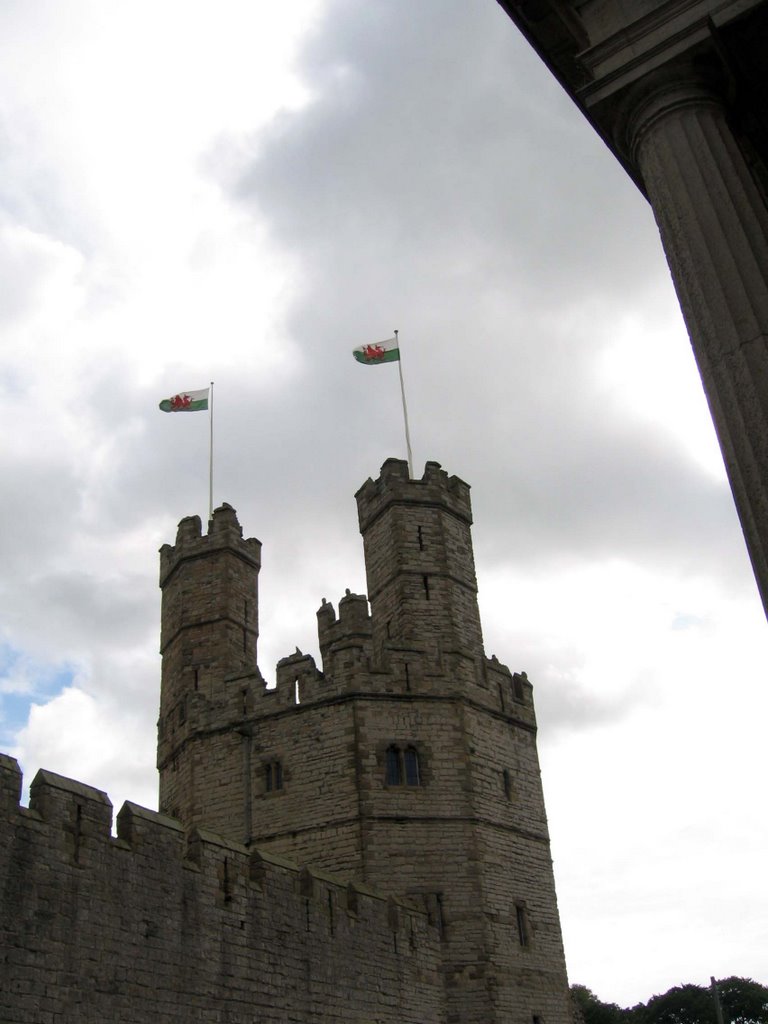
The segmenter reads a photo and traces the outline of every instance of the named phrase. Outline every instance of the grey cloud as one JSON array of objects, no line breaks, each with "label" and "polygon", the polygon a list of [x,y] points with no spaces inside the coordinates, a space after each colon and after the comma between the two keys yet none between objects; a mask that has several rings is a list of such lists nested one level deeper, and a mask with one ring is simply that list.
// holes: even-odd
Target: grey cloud
[{"label": "grey cloud", "polygon": [[[465,272],[472,283],[517,290],[532,301],[560,287],[594,286],[594,260],[600,263],[603,290],[637,259],[637,243],[650,250],[650,212],[594,138],[498,9],[486,2],[432,2],[388,5],[373,12],[348,3],[332,4],[329,30],[316,39],[302,65],[319,97],[304,112],[284,115],[254,142],[255,158],[232,188],[236,197],[261,209],[280,240],[301,245],[307,276],[318,287],[329,278],[392,288],[409,295],[408,282]],[[573,199],[565,205],[551,200],[566,182]],[[563,143],[570,149],[570,164],[563,168]],[[318,265],[332,256],[334,267]],[[549,102],[536,102],[539,90]]]},{"label": "grey cloud", "polygon": [[537,718],[542,729],[545,745],[557,743],[560,734],[564,731],[570,732],[605,727],[629,718],[635,711],[653,702],[654,694],[637,686],[612,697],[599,696],[572,681],[560,681],[550,673],[545,673],[535,691]]},{"label": "grey cloud", "polygon": [[[305,361],[302,397],[294,404],[283,395],[262,402],[252,418],[280,428],[280,464],[265,456],[278,477],[287,460],[313,474],[302,446],[337,451],[339,468],[330,479],[324,470],[312,497],[323,504],[341,487],[341,466],[359,466],[363,476],[403,444],[395,381],[383,371],[352,367],[349,348],[402,326],[414,432],[422,459],[435,457],[475,485],[486,530],[511,528],[523,551],[551,558],[573,549],[603,555],[619,549],[659,562],[675,556],[694,565],[698,557],[716,573],[731,551],[723,537],[733,525],[726,488],[712,484],[660,431],[625,423],[620,410],[607,409],[591,378],[593,362],[609,340],[611,319],[652,302],[668,280],[648,207],[586,127],[493,4],[432,2],[372,8],[338,1],[301,63],[317,96],[306,110],[283,115],[253,142],[253,156],[227,181],[231,197],[265,219],[276,240],[300,257],[303,289],[289,320]],[[583,321],[600,310],[593,334],[585,339]],[[379,390],[365,374],[382,373]]]}]

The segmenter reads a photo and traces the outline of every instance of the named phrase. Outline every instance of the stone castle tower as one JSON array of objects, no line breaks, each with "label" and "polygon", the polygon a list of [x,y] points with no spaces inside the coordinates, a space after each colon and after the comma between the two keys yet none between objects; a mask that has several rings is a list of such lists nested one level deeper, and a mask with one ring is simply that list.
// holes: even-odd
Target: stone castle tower
[{"label": "stone castle tower", "polygon": [[439,938],[437,971],[443,987],[446,1023],[566,1024],[571,1017],[538,759],[532,690],[525,673],[514,673],[484,652],[470,529],[472,521],[468,485],[429,462],[421,480],[410,479],[406,462],[390,459],[356,494],[367,572],[368,598],[347,592],[336,611],[324,600],[317,614],[322,669],[300,651],[278,662],[276,687],[268,690],[257,666],[259,541],[244,538],[235,513],[227,504],[216,510],[205,536],[198,517],[181,521],[175,545],[161,548],[162,628],[162,682],[159,730],[160,811],[191,829],[207,829],[241,846],[346,877],[355,885],[423,906]]}]

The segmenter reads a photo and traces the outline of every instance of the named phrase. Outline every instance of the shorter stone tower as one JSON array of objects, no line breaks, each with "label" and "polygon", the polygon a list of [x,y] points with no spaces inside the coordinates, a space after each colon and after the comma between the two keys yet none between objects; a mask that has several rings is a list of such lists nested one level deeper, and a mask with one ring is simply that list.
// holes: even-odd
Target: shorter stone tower
[{"label": "shorter stone tower", "polygon": [[[234,510],[225,504],[215,511],[206,536],[202,536],[199,516],[185,518],[179,524],[175,546],[165,545],[161,548],[160,585],[162,589],[161,636],[162,672],[157,764],[160,772],[160,807],[188,824],[222,825],[225,833],[231,835],[234,821],[242,809],[244,780],[232,766],[240,745],[234,733],[230,733],[214,746],[220,765],[222,787],[215,797],[212,788],[212,747],[204,741],[222,716],[226,728],[244,718],[244,691],[236,681],[257,671],[258,593],[261,547],[259,540],[244,539]],[[212,815],[211,800],[223,801],[218,815]]]},{"label": "shorter stone tower", "polygon": [[245,540],[231,508],[217,509],[205,538],[198,520],[183,520],[174,546],[161,550],[163,601],[163,673],[159,753],[162,810],[236,841],[417,903],[426,908],[440,939],[447,1024],[570,1024],[570,1006],[537,755],[532,690],[525,673],[513,673],[483,649],[470,529],[472,520],[468,485],[429,462],[421,480],[410,479],[406,462],[391,459],[356,493],[370,599],[346,592],[336,611],[325,599],[317,614],[322,670],[300,650],[278,662],[276,688],[267,689],[256,665],[258,541]]}]

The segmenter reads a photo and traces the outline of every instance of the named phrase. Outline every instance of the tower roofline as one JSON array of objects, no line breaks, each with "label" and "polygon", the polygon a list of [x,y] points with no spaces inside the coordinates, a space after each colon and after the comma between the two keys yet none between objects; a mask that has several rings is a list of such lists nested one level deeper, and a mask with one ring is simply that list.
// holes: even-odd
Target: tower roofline
[{"label": "tower roofline", "polygon": [[470,496],[470,485],[455,475],[449,476],[437,461],[427,461],[422,479],[411,479],[408,464],[405,460],[390,458],[383,463],[377,481],[370,478],[356,492],[360,529],[362,533],[392,504],[409,503],[442,507],[471,526],[472,520]]},{"label": "tower roofline", "polygon": [[160,549],[160,586],[164,586],[171,575],[183,561],[207,556],[218,550],[228,549],[256,568],[260,568],[261,542],[255,538],[245,539],[234,508],[225,502],[215,510],[209,523],[207,534],[203,534],[200,516],[196,515],[183,518],[178,525],[175,545],[164,544]]}]

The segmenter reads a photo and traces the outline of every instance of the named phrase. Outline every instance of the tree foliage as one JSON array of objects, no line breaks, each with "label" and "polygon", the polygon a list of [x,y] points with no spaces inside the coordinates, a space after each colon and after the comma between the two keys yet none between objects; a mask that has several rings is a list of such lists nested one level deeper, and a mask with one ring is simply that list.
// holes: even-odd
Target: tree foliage
[{"label": "tree foliage", "polygon": [[768,988],[748,978],[731,977],[717,982],[726,1024],[763,1024],[768,1020]]},{"label": "tree foliage", "polygon": [[[571,991],[577,1014],[583,1018],[584,1024],[718,1024],[713,993],[709,986],[686,984],[673,987],[663,994],[651,997],[647,1003],[640,1003],[630,1008],[622,1008],[614,1003],[604,1003],[589,989],[581,985],[573,985]],[[723,1014],[724,1024],[768,1024],[768,988],[749,978],[730,977],[716,982]]]},{"label": "tree foliage", "polygon": [[626,1019],[625,1015],[630,1011],[624,1010],[614,1003],[604,1003],[587,987],[580,985],[572,985],[571,990],[573,1000],[581,1014],[585,1024],[625,1024]]}]

